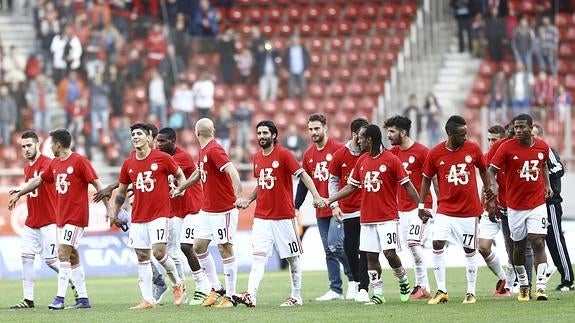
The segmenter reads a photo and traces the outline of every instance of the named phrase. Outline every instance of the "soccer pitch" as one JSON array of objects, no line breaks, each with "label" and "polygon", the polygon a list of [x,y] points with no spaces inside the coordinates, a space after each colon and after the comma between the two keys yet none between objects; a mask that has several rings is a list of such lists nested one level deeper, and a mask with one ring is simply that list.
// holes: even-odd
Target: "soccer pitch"
[{"label": "soccer pitch", "polygon": [[[46,308],[52,300],[56,291],[56,278],[36,281],[36,308],[28,310],[11,310],[7,308],[21,299],[21,281],[0,281],[0,322],[213,322],[337,322],[524,322],[528,321],[547,322],[575,322],[575,292],[562,293],[551,290],[559,283],[558,274],[554,275],[549,284],[549,300],[545,302],[532,300],[521,304],[514,298],[497,299],[491,296],[496,280],[486,267],[480,267],[477,288],[478,303],[469,305],[461,304],[466,292],[465,268],[447,268],[447,280],[450,299],[447,304],[427,305],[425,301],[411,301],[405,304],[400,302],[398,285],[390,270],[384,270],[384,295],[387,302],[382,305],[368,306],[350,301],[316,302],[315,298],[327,291],[327,274],[323,272],[304,272],[302,294],[305,306],[292,308],[278,307],[288,297],[290,292],[289,275],[286,271],[266,273],[258,293],[258,304],[256,308],[247,308],[242,305],[235,308],[208,308],[184,306],[177,307],[172,304],[172,297],[168,294],[164,297],[163,305],[151,310],[128,310],[140,300],[137,277],[87,278],[87,284],[93,309],[51,311]],[[238,279],[238,291],[245,291],[247,284],[247,273],[241,273]],[[429,269],[430,279],[433,287],[433,273]],[[73,301],[69,295],[66,304],[71,305]],[[194,286],[189,276],[188,283]],[[408,277],[414,277],[411,270]]]}]

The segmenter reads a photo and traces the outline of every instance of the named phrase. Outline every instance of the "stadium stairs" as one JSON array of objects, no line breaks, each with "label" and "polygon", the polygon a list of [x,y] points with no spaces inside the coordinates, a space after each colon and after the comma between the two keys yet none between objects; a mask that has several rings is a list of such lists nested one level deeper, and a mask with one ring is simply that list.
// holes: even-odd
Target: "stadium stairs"
[{"label": "stadium stairs", "polygon": [[35,35],[34,26],[32,22],[32,18],[30,15],[26,16],[14,16],[3,12],[0,16],[0,43],[4,49],[5,53],[6,53],[9,47],[13,45],[18,49],[19,53],[26,55],[33,53],[35,46]]}]

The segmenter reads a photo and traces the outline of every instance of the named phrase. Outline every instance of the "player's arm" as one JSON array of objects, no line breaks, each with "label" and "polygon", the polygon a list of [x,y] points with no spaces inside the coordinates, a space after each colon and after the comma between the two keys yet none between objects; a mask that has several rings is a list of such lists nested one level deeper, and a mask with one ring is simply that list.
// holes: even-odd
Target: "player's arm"
[{"label": "player's arm", "polygon": [[12,210],[15,206],[20,197],[29,193],[33,191],[41,185],[43,181],[40,174],[37,176],[29,180],[24,186],[17,190],[13,190],[9,192],[12,196],[9,201],[8,206],[9,210]]},{"label": "player's arm", "polygon": [[[431,216],[430,212],[428,211],[424,208],[425,198],[429,192],[430,187],[432,180],[433,179],[428,177],[424,175],[423,174],[420,191],[418,197],[418,214],[419,218],[424,222],[422,223],[426,223]],[[409,195],[409,190],[408,193]]]},{"label": "player's arm", "polygon": [[308,189],[304,183],[302,181],[300,177],[296,191],[295,201],[294,202],[296,211],[299,211],[300,208],[304,202],[308,191]]},{"label": "player's arm", "polygon": [[174,175],[175,179],[177,182],[178,183],[185,182],[186,180],[185,174],[184,174],[182,169],[179,166],[175,174]]},{"label": "player's arm", "polygon": [[[331,196],[337,193],[340,189],[339,184],[340,176],[336,175],[330,173],[330,176],[328,182],[328,188],[329,196]],[[341,222],[343,214],[342,214],[341,210],[337,201],[329,205],[332,209],[332,214],[336,219],[339,222]]]},{"label": "player's arm", "polygon": [[113,191],[118,188],[119,184],[119,182],[115,182],[111,184],[100,190],[97,190],[93,197],[93,202],[95,202],[95,203],[99,202],[105,197],[109,199],[110,198]]},{"label": "player's arm", "polygon": [[[98,178],[90,183],[95,189],[98,193],[99,192],[102,190],[102,186],[100,181]],[[97,201],[102,201],[105,206],[108,211],[110,207],[109,204],[109,197],[111,196],[103,196]],[[93,200],[95,200],[94,198]]]},{"label": "player's arm", "polygon": [[124,204],[126,200],[127,189],[127,185],[119,183],[118,189],[116,195],[113,206],[111,207],[109,212],[108,217],[110,221],[110,226],[115,225],[118,227],[122,226],[121,220],[120,222],[118,218],[118,213]]},{"label": "player's arm", "polygon": [[229,176],[232,182],[232,184],[236,197],[236,199],[242,198],[243,193],[240,179],[239,174],[235,166],[230,162],[225,166],[224,170]]},{"label": "player's arm", "polygon": [[547,163],[543,163],[542,167],[543,179],[545,187],[545,197],[546,199],[554,195],[552,188],[551,187],[549,176],[549,169]]},{"label": "player's arm", "polygon": [[246,208],[256,199],[258,190],[259,190],[259,186],[256,186],[252,192],[245,198],[241,198],[236,201],[235,205],[237,208],[244,209]]},{"label": "player's arm", "polygon": [[433,188],[437,198],[438,195],[439,197],[439,187],[437,177],[437,175],[432,178]]},{"label": "player's arm", "polygon": [[185,190],[190,186],[196,183],[200,180],[200,171],[197,167],[192,174],[191,173],[190,177],[182,181],[178,181],[178,187],[172,190],[171,195],[173,197],[182,195]]},{"label": "player's arm", "polygon": [[329,205],[320,195],[315,186],[312,179],[311,178],[305,171],[303,171],[299,174],[300,182],[304,184],[307,189],[312,194],[314,202],[313,201],[313,206],[316,207],[323,208]]},{"label": "player's arm", "polygon": [[411,200],[416,203],[419,203],[420,199],[419,195],[412,182],[411,181],[407,181],[401,185],[403,186]]},{"label": "player's arm", "polygon": [[[497,183],[496,176],[499,170],[499,169],[491,165],[487,168],[486,172],[489,179],[489,187],[493,196],[497,196],[498,194],[498,190],[499,188]],[[480,176],[482,176],[481,171],[480,169]],[[485,180],[484,183],[484,188],[485,186]],[[483,181],[483,176],[482,179]]]}]

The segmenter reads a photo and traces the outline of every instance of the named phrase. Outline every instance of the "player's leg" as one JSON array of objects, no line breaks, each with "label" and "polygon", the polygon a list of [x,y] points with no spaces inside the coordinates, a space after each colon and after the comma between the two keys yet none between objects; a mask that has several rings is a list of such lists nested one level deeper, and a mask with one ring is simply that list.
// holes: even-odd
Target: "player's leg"
[{"label": "player's leg", "polygon": [[547,263],[547,257],[545,247],[545,242],[547,231],[547,213],[546,204],[543,204],[531,210],[530,211],[526,223],[528,232],[527,237],[533,250],[534,262],[537,271],[536,290],[536,300],[547,300],[548,298],[546,292],[548,264]]},{"label": "player's leg", "polygon": [[169,227],[170,231],[168,236],[167,247],[167,252],[169,256],[173,259],[176,269],[176,271],[184,284],[185,286],[185,276],[182,263],[180,259],[180,253],[179,255],[180,245],[180,234],[183,222],[183,218],[173,216],[173,217],[169,219]]},{"label": "player's leg", "polygon": [[446,302],[448,301],[448,292],[446,288],[445,273],[445,257],[444,250],[446,241],[451,237],[451,229],[448,216],[441,214],[436,214],[434,224],[434,228],[432,234],[432,247],[433,251],[432,262],[434,271],[434,275],[437,286],[437,290],[433,298],[428,301],[428,303],[433,305]]},{"label": "player's leg", "polygon": [[208,278],[204,270],[201,266],[198,258],[194,250],[194,219],[198,216],[189,214],[184,218],[180,234],[180,247],[182,252],[185,256],[192,272],[192,276],[195,282],[196,286],[193,298],[190,301],[190,305],[201,305],[205,300],[210,292],[211,286]]},{"label": "player's leg", "polygon": [[231,297],[236,292],[237,272],[237,263],[235,257],[233,246],[233,243],[237,229],[237,224],[239,211],[237,209],[233,209],[227,212],[213,216],[209,219],[212,221],[212,235],[215,241],[218,246],[218,250],[222,259],[225,282],[225,295],[215,307],[233,307],[235,304]]},{"label": "player's leg", "polygon": [[500,230],[500,222],[498,221],[492,222],[487,215],[484,213],[481,218],[479,226],[479,232],[478,236],[479,240],[479,252],[485,261],[488,267],[498,279],[493,295],[496,296],[504,296],[509,294],[505,289],[506,277],[496,253],[492,249],[493,240],[496,238],[497,234]]},{"label": "player's leg", "polygon": [[513,292],[513,286],[516,279],[516,275],[515,270],[513,264],[513,241],[510,236],[509,222],[506,207],[499,207],[501,215],[501,230],[503,235],[507,256],[507,263],[505,271],[506,277],[505,289]]},{"label": "player's leg", "polygon": [[411,290],[408,278],[405,270],[398,255],[397,256],[396,250],[401,250],[398,239],[399,237],[399,229],[397,221],[387,221],[387,222],[377,225],[381,248],[399,283],[401,301],[406,303],[409,299]]},{"label": "player's leg", "polygon": [[[359,210],[356,216],[348,216],[343,219],[344,238],[343,245],[344,251],[348,260],[348,261],[352,275],[353,285],[351,280],[348,284],[348,290],[346,295],[346,299],[355,299],[361,287],[366,292],[367,292],[369,281],[367,277],[367,272],[365,271],[360,272],[359,267],[359,233],[360,229]],[[361,283],[364,276],[363,283],[363,286]]]},{"label": "player's leg", "polygon": [[520,291],[518,297],[518,301],[529,301],[530,297],[530,284],[529,282],[525,264],[525,253],[527,245],[527,226],[526,224],[528,212],[525,211],[515,210],[508,208],[508,214],[510,234],[514,242],[513,259],[514,266],[520,286]]},{"label": "player's leg", "polygon": [[425,262],[425,257],[423,251],[423,243],[426,232],[426,224],[423,223],[417,214],[418,210],[416,209],[406,213],[409,220],[407,224],[406,233],[407,245],[412,257],[415,276],[415,286],[412,292],[411,299],[431,298],[429,282],[427,272],[427,266]]},{"label": "player's leg", "polygon": [[198,259],[208,278],[211,285],[212,290],[207,300],[212,299],[211,305],[204,302],[203,306],[210,306],[221,296],[225,295],[225,290],[218,277],[214,260],[208,249],[210,243],[213,237],[212,236],[211,224],[210,219],[211,215],[205,214],[207,213],[201,210],[195,221],[194,238],[194,251],[198,257]]},{"label": "player's leg", "polygon": [[574,289],[573,282],[573,271],[568,250],[566,245],[561,223],[562,215],[562,208],[560,203],[547,204],[548,218],[549,222],[546,242],[555,266],[556,266],[561,276],[561,283],[557,286],[556,290],[561,291],[569,291]]},{"label": "player's leg", "polygon": [[451,220],[453,224],[454,233],[456,240],[463,248],[465,253],[466,265],[467,287],[467,293],[463,303],[466,304],[471,304],[476,302],[476,285],[478,264],[480,260],[477,250],[477,245],[478,223],[479,217],[470,217],[466,218],[452,218]]},{"label": "player's leg", "polygon": [[368,224],[366,225],[361,225],[360,238],[360,250],[365,252],[367,256],[367,271],[370,283],[373,290],[373,295],[367,304],[373,305],[382,304],[386,301],[383,295],[383,289],[381,277],[381,266],[379,262],[379,255],[382,250],[381,249],[380,237],[378,236],[377,225],[373,224]]},{"label": "player's leg", "polygon": [[330,283],[330,289],[323,295],[317,298],[316,301],[326,301],[339,299],[343,299],[342,281],[340,275],[340,265],[336,254],[336,250],[330,248],[328,239],[329,235],[331,220],[332,217],[324,217],[320,218],[317,218],[317,224],[323,247],[325,253],[328,276]]},{"label": "player's leg", "polygon": [[[34,229],[27,226],[24,226],[21,237],[22,249],[21,255],[22,263],[22,277],[23,297],[22,301],[12,306],[11,309],[17,309],[34,308],[34,286],[35,274],[34,265],[35,255],[42,253],[41,235],[39,229]],[[54,256],[53,260],[57,262],[57,257],[56,248],[54,245],[54,250],[53,252]]]},{"label": "player's leg", "polygon": [[299,234],[299,226],[296,218],[283,220],[271,221],[273,240],[277,251],[280,257],[288,262],[290,275],[291,290],[290,297],[283,303],[279,306],[300,306],[304,304],[301,296],[302,280],[302,271],[300,257],[303,251]]},{"label": "player's leg", "polygon": [[153,296],[153,285],[152,281],[153,277],[151,259],[151,249],[152,247],[148,227],[149,223],[132,223],[129,233],[128,243],[130,247],[134,248],[138,263],[138,281],[140,290],[142,297],[142,301],[130,309],[146,309],[155,307],[155,300]]},{"label": "player's leg", "polygon": [[[349,282],[354,282],[354,278],[349,265],[348,259],[346,255],[343,247],[344,239],[344,231],[343,224],[337,221],[335,217],[331,216],[329,230],[327,240],[329,249],[334,251],[334,254],[338,261],[338,271],[341,263],[343,271]],[[356,284],[352,284],[352,288],[358,289]]]}]

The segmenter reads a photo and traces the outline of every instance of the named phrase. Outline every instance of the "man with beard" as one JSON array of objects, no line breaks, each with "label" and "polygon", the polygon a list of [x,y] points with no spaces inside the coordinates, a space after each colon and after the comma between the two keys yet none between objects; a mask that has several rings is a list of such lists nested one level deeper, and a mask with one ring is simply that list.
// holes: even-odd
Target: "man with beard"
[{"label": "man with beard", "polygon": [[299,255],[303,252],[298,232],[298,225],[293,202],[293,183],[292,176],[299,177],[301,181],[310,191],[314,198],[314,205],[322,207],[326,206],[314,186],[312,179],[303,169],[290,151],[277,145],[278,137],[278,130],[272,121],[266,120],[258,123],[256,127],[258,141],[261,148],[261,153],[256,153],[253,159],[254,175],[257,179],[257,186],[246,199],[240,199],[235,205],[240,208],[247,208],[250,203],[256,200],[252,233],[253,254],[254,258],[248,282],[248,288],[246,292],[233,295],[234,300],[249,307],[256,307],[256,296],[260,282],[263,277],[267,259],[272,253],[272,248],[275,247],[280,257],[288,262],[290,268],[291,288],[291,296],[279,306],[299,306],[303,305],[301,294],[301,283],[302,275]]}]

